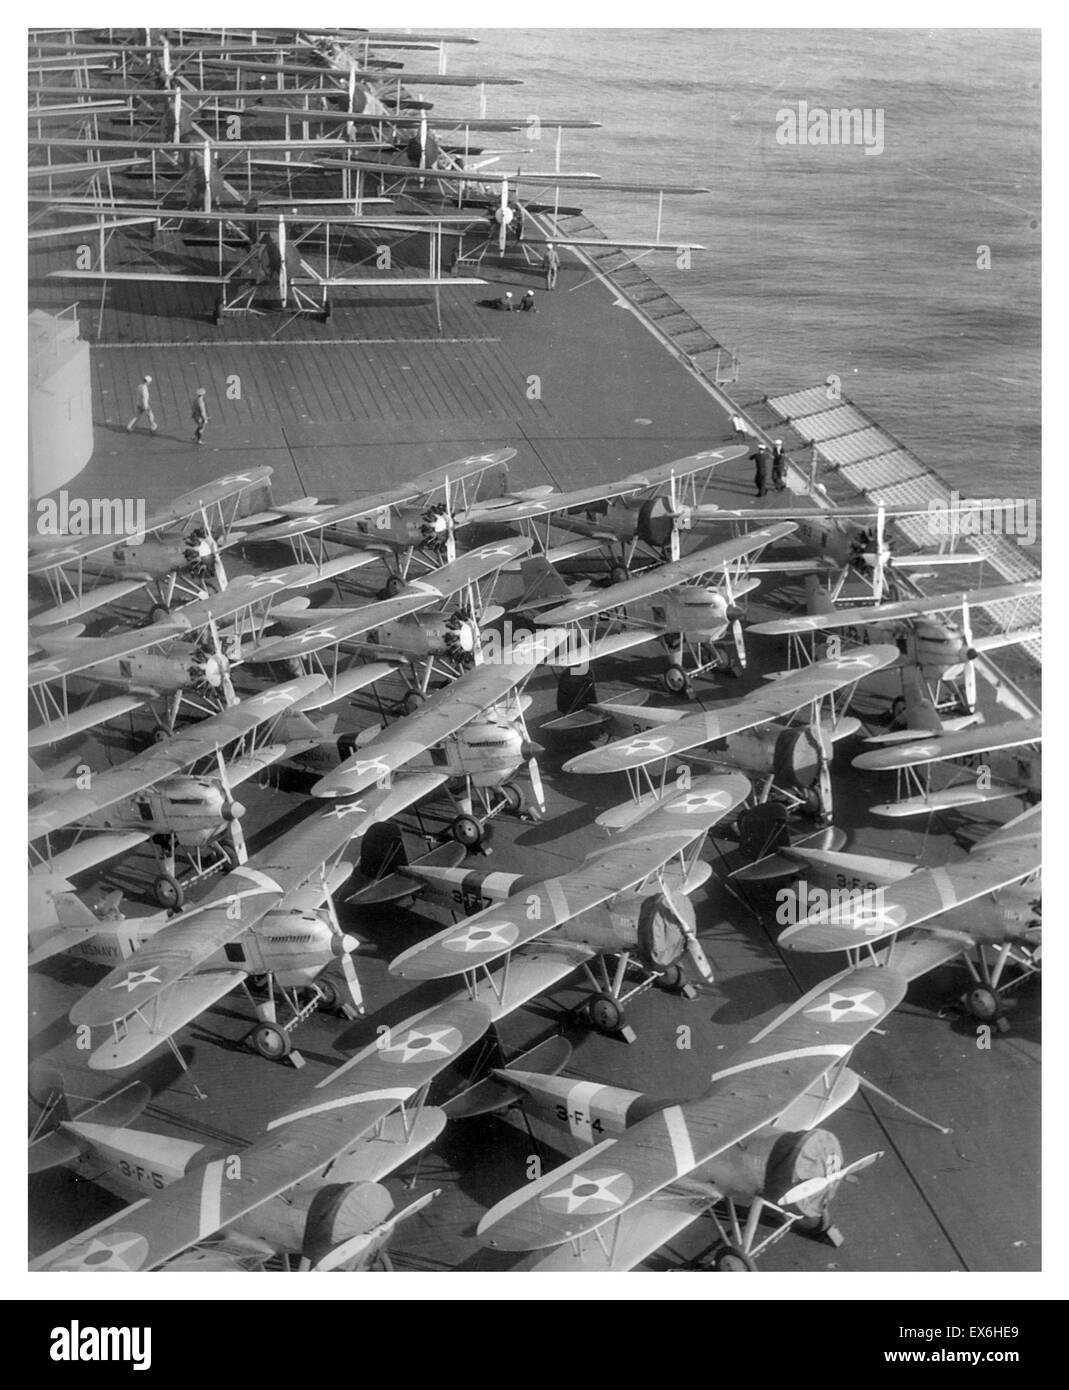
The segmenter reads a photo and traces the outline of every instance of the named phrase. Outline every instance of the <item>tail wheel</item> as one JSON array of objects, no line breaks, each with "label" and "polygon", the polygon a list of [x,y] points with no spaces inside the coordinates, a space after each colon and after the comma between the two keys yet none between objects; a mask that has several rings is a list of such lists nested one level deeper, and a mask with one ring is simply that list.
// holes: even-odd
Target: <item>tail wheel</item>
[{"label": "tail wheel", "polygon": [[712,1260],[712,1268],[718,1272],[754,1272],[758,1268],[753,1258],[739,1247],[731,1245],[722,1245],[714,1254]]},{"label": "tail wheel", "polygon": [[450,830],[453,839],[458,843],[466,847],[473,847],[479,845],[483,839],[483,830],[480,824],[474,817],[467,815],[460,815],[453,820]]},{"label": "tail wheel", "polygon": [[182,906],[185,900],[184,889],[175,877],[169,874],[163,873],[155,878],[152,885],[153,895],[157,903],[162,907],[169,910],[176,910]]},{"label": "tail wheel", "polygon": [[293,1045],[291,1035],[276,1025],[269,1023],[262,1023],[255,1028],[250,1036],[250,1040],[255,1050],[268,1060],[282,1060],[291,1053]]},{"label": "tail wheel", "polygon": [[591,1024],[601,1032],[613,1034],[619,1031],[623,1022],[623,1011],[620,1005],[611,995],[602,993],[591,998],[587,1006],[587,1011]]},{"label": "tail wheel", "polygon": [[679,695],[687,691],[689,683],[687,675],[682,666],[677,664],[670,664],[663,675],[663,682],[667,690],[672,694]]}]

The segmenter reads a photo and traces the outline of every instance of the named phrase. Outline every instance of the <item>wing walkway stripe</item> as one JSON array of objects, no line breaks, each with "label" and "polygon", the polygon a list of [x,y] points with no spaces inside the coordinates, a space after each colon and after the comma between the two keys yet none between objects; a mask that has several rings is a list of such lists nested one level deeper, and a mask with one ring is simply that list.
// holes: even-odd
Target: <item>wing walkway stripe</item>
[{"label": "wing walkway stripe", "polygon": [[348,1106],[378,1100],[392,1100],[400,1102],[414,1094],[417,1088],[410,1086],[360,1092],[335,1098],[277,1118],[268,1125],[266,1129],[271,1130],[294,1121]]},{"label": "wing walkway stripe", "polygon": [[222,1224],[221,1211],[221,1189],[225,1160],[217,1160],[208,1164],[204,1170],[201,1183],[198,1222],[198,1237],[203,1238],[219,1230]]},{"label": "wing walkway stripe", "polygon": [[672,1106],[661,1113],[663,1117],[672,1149],[673,1159],[677,1175],[682,1175],[691,1171],[698,1165],[686,1123],[686,1119],[680,1106]]},{"label": "wing walkway stripe", "polygon": [[778,1053],[767,1054],[713,1073],[710,1081],[715,1082],[725,1077],[745,1072],[760,1067],[808,1057],[826,1056],[829,1060],[845,1056],[851,1051],[854,1043],[847,1044],[824,1044],[793,1049]]}]

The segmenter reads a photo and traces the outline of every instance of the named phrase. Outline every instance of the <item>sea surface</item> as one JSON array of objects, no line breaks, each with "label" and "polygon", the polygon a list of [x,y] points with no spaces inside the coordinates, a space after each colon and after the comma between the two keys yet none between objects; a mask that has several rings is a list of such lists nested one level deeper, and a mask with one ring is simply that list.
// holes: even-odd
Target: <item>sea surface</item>
[{"label": "sea surface", "polygon": [[[1031,30],[507,30],[468,30],[480,47],[451,51],[449,71],[520,76],[523,87],[487,89],[489,116],[585,117],[603,123],[599,131],[565,132],[561,167],[615,180],[703,185],[710,195],[666,199],[664,236],[703,243],[686,271],[661,252],[640,262],[720,342],[739,353],[742,373],[733,393],[740,401],[841,378],[843,391],[966,496],[1037,497],[1040,471],[1040,38]],[[779,144],[782,113],[805,101],[809,110],[847,107],[883,113],[883,151],[867,155],[862,145]],[[656,227],[656,197],[585,190],[567,194],[610,236],[653,236]],[[516,135],[485,136],[487,147],[529,150],[520,167],[552,168],[554,136],[545,130],[540,142]],[[477,113],[474,93],[426,91],[437,112]],[[991,268],[977,268],[987,247]]]}]

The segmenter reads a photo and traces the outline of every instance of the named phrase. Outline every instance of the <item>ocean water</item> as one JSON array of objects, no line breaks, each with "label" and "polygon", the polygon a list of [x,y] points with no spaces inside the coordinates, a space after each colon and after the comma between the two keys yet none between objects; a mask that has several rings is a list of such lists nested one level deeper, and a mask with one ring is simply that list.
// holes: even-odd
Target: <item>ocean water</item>
[{"label": "ocean water", "polygon": [[[450,70],[521,76],[524,87],[488,89],[488,115],[596,118],[602,130],[565,133],[562,166],[619,180],[703,185],[711,196],[666,199],[665,236],[701,242],[689,270],[678,270],[668,255],[649,256],[640,263],[719,340],[741,356],[738,400],[813,385],[836,373],[846,393],[966,495],[1037,497],[1040,471],[1040,40],[1036,30],[530,30],[469,30],[481,46],[451,53]],[[817,107],[882,110],[883,152],[867,155],[863,147],[777,143],[780,110]],[[566,195],[585,208],[608,235],[653,235],[656,198],[586,190]],[[518,136],[488,136],[495,148],[531,148],[527,167],[553,167],[551,138],[539,145]],[[438,111],[474,112],[472,97],[428,92]],[[977,268],[982,247],[989,247],[990,269]]]}]

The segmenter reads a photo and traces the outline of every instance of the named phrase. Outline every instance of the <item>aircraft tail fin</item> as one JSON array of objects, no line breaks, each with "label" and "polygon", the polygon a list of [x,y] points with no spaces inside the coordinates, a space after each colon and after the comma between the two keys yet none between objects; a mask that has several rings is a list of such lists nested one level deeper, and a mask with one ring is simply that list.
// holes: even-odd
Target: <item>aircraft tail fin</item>
[{"label": "aircraft tail fin", "polygon": [[488,470],[482,475],[478,492],[478,501],[487,501],[510,496],[510,479],[508,463],[502,462],[494,468]]},{"label": "aircraft tail fin", "polygon": [[805,610],[807,614],[827,613],[834,611],[834,604],[830,595],[817,574],[808,574],[805,578],[805,593],[806,597]]},{"label": "aircraft tail fin", "polygon": [[524,587],[523,596],[514,606],[520,610],[542,607],[566,601],[574,596],[571,590],[557,571],[543,556],[529,556],[520,562],[520,572]]},{"label": "aircraft tail fin", "polygon": [[923,682],[919,671],[907,665],[902,671],[903,691],[905,702],[905,715],[906,727],[911,730],[918,730],[928,733],[942,734],[944,730],[943,723]]}]

